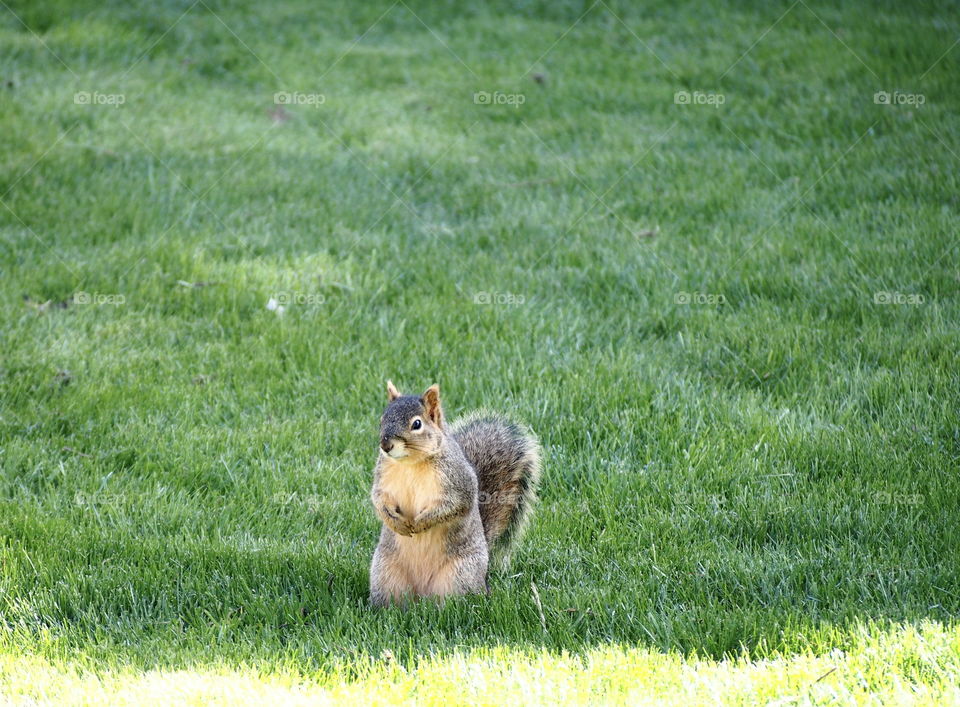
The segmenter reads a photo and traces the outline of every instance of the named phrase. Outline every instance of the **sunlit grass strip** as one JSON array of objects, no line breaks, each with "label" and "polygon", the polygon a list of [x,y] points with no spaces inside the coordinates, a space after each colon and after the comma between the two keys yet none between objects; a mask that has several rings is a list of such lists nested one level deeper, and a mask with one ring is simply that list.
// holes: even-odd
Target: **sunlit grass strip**
[{"label": "sunlit grass strip", "polygon": [[821,655],[806,653],[753,661],[747,653],[720,661],[615,645],[594,649],[583,655],[503,648],[456,652],[444,657],[426,657],[408,663],[389,654],[367,661],[351,661],[323,675],[305,675],[292,670],[261,670],[256,667],[136,671],[119,665],[94,672],[77,665],[6,652],[0,658],[0,690],[7,699],[65,702],[75,704],[268,704],[338,704],[347,701],[360,704],[548,704],[594,703],[691,705],[696,704],[957,704],[960,700],[960,629],[926,621],[921,627],[900,626],[885,630],[865,626],[847,635],[846,647]]}]

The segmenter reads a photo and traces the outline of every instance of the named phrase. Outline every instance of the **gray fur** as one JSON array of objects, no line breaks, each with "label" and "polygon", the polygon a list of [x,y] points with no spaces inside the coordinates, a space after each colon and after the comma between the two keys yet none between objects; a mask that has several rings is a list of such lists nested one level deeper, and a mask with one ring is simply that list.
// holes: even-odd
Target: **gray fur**
[{"label": "gray fur", "polygon": [[[380,442],[384,451],[398,440],[425,457],[439,481],[442,496],[438,505],[413,523],[382,503],[380,484],[385,464],[389,463],[381,453],[375,467],[371,499],[383,524],[371,567],[371,603],[383,606],[395,599],[385,588],[399,570],[403,570],[399,536],[412,536],[442,525],[445,531],[441,561],[452,567],[452,586],[446,594],[486,593],[490,555],[504,561],[530,515],[539,478],[539,447],[534,437],[519,426],[499,416],[484,414],[470,416],[449,428],[444,424],[438,398],[436,407],[428,410],[423,397],[401,395],[390,402],[381,419]],[[435,420],[414,435],[410,428],[411,420],[417,417]],[[411,589],[404,599],[417,594]]]},{"label": "gray fur", "polygon": [[452,427],[452,434],[477,472],[480,508],[491,557],[505,568],[512,549],[522,537],[535,505],[541,472],[539,444],[530,432],[502,415],[485,411],[478,411],[459,420]]},{"label": "gray fur", "polygon": [[393,400],[386,408],[381,418],[380,427],[380,438],[381,442],[391,438],[402,438],[406,432],[410,419],[416,416],[423,416],[426,412],[423,402],[419,397],[406,395]]}]

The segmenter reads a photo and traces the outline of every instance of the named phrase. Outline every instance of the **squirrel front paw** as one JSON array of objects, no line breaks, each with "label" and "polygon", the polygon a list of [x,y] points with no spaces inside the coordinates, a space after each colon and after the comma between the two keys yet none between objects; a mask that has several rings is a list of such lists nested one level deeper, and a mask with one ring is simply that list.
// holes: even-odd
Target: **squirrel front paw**
[{"label": "squirrel front paw", "polygon": [[413,530],[410,523],[406,520],[400,512],[399,507],[391,508],[387,503],[381,506],[384,522],[396,533],[403,536],[409,536],[413,534]]},{"label": "squirrel front paw", "polygon": [[417,513],[410,525],[411,527],[411,532],[415,534],[429,529],[434,523],[432,521],[434,514],[434,509],[425,509]]}]

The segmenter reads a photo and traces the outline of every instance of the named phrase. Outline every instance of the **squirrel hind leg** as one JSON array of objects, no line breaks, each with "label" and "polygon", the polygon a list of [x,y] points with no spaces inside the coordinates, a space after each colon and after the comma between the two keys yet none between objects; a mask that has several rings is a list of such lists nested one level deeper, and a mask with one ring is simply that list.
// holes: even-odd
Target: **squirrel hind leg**
[{"label": "squirrel hind leg", "polygon": [[385,606],[393,604],[406,604],[414,594],[414,588],[410,583],[406,574],[399,565],[395,552],[384,548],[382,542],[377,548],[374,554],[370,570],[370,603],[374,606]]},{"label": "squirrel hind leg", "polygon": [[450,596],[456,596],[472,594],[488,594],[487,580],[488,557],[484,547],[484,551],[479,551],[460,556],[448,563],[433,575],[428,585],[423,588],[422,595],[441,599]]}]

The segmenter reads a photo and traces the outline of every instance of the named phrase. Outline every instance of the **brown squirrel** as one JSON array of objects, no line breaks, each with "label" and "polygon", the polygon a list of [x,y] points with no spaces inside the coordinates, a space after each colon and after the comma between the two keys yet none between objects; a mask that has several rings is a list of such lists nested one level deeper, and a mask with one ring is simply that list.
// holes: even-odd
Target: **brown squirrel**
[{"label": "brown squirrel", "polygon": [[524,530],[534,504],[540,475],[540,448],[536,439],[519,425],[497,415],[479,412],[448,426],[443,416],[438,385],[431,386],[422,396],[403,395],[387,381],[388,404],[380,422],[380,445],[370,500],[383,524],[370,569],[370,600],[376,607],[426,596],[442,598],[451,595],[488,592],[488,568],[492,559],[506,565],[510,549]]}]

